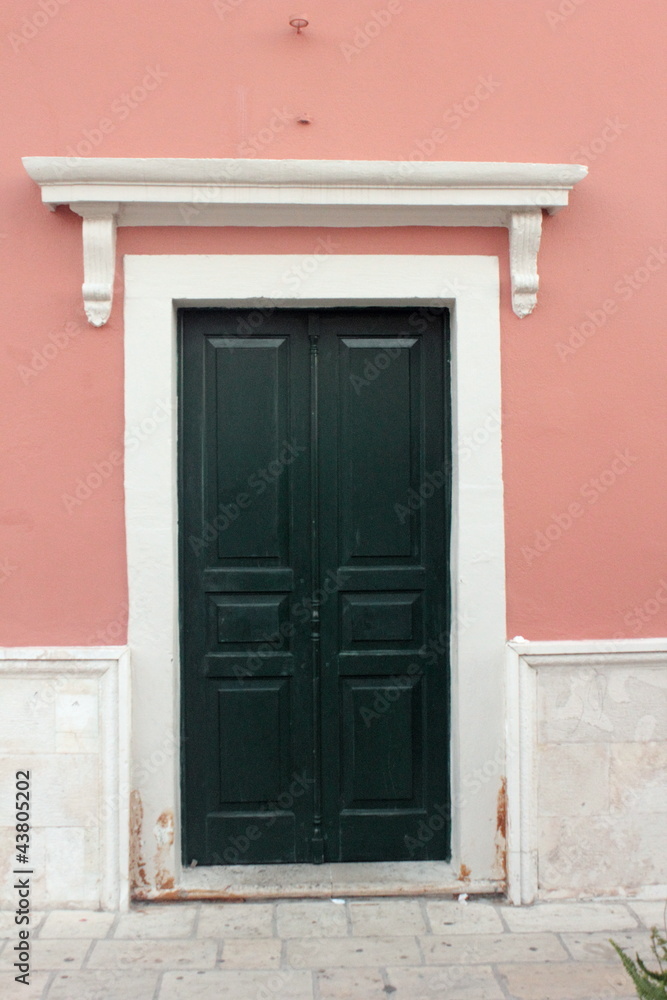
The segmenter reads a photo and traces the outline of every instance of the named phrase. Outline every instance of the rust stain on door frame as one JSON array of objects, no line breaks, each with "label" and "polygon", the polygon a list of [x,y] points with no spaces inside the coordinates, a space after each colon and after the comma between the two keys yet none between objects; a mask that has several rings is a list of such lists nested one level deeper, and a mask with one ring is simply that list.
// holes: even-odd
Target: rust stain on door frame
[{"label": "rust stain on door frame", "polygon": [[504,775],[501,780],[497,801],[496,834],[495,840],[496,850],[496,865],[504,881],[508,880],[507,879],[507,780]]},{"label": "rust stain on door frame", "polygon": [[143,857],[142,835],[143,815],[143,806],[139,790],[133,790],[130,795],[130,863],[129,867],[130,881],[130,888],[133,896],[139,891],[150,888],[145,871],[145,861]]}]

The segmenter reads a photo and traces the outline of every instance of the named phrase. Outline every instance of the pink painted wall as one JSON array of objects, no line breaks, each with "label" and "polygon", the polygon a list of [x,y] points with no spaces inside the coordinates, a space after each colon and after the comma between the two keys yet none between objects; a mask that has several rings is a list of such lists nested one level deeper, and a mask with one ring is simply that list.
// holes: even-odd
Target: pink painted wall
[{"label": "pink painted wall", "polygon": [[[126,601],[122,469],[112,463],[123,441],[122,301],[117,297],[111,323],[98,332],[86,325],[82,310],[80,221],[65,209],[49,215],[19,162],[22,155],[150,156],[397,159],[409,158],[588,163],[590,172],[563,213],[546,221],[540,260],[542,288],[536,313],[520,322],[509,308],[506,232],[423,229],[335,231],[339,253],[467,253],[500,255],[502,277],[503,420],[507,534],[508,632],[533,639],[667,635],[665,326],[664,71],[665,6],[657,0],[310,0],[310,27],[298,39],[288,25],[293,0],[224,0],[181,3],[152,0],[4,0],[0,14],[3,150],[0,181],[2,443],[0,453],[0,644],[9,645],[112,643],[125,640]],[[311,230],[120,230],[119,253],[311,253],[323,232]],[[81,504],[65,503],[81,479],[111,457],[107,479]],[[310,126],[295,122],[301,113],[313,116]]]}]

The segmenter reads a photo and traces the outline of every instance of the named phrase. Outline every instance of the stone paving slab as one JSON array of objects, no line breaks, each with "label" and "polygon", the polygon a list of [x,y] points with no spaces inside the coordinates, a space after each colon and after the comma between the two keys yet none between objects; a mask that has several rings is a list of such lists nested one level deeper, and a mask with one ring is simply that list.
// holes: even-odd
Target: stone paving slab
[{"label": "stone paving slab", "polygon": [[222,944],[222,954],[218,962],[219,967],[241,969],[276,969],[280,967],[281,961],[282,943],[281,939],[265,938],[244,939],[238,938],[229,938]]},{"label": "stone paving slab", "polygon": [[[15,926],[15,915],[14,911],[0,910],[0,939],[10,936],[14,933]],[[43,921],[45,914],[33,911],[31,915],[30,927],[32,935]]]},{"label": "stone paving slab", "polygon": [[35,915],[30,927],[32,964],[30,987],[14,983],[13,954],[17,929],[11,912],[0,913],[0,997],[4,1000],[206,1000],[449,1000],[635,1000],[632,985],[608,940],[612,938],[630,953],[650,957],[648,928],[659,921],[665,905],[659,901],[551,902],[518,909],[495,901],[402,897],[394,899],[286,900],[271,902],[142,904],[123,914],[70,910]]},{"label": "stone paving slab", "polygon": [[289,938],[312,936],[347,936],[348,930],[346,907],[329,901],[295,902],[279,902],[276,907],[277,932],[280,937]]},{"label": "stone paving slab", "polygon": [[202,972],[165,973],[159,996],[161,1000],[265,1000],[284,1000],[313,1000],[312,975],[306,971],[284,970],[272,972],[224,970],[226,971]]},{"label": "stone paving slab", "polygon": [[353,933],[364,936],[376,936],[416,934],[424,934],[428,930],[419,900],[399,900],[367,901],[351,901],[349,904]]},{"label": "stone paving slab", "polygon": [[511,995],[519,1000],[608,1000],[615,998],[628,998],[634,996],[629,979],[619,963],[610,964],[602,963],[589,964],[581,963],[554,963],[547,965],[525,964],[498,965],[499,976]]},{"label": "stone paving slab", "polygon": [[[46,995],[46,989],[51,974],[44,972],[36,972],[30,976],[30,983],[28,987],[14,981],[13,977],[0,973],[0,994],[3,1000],[39,1000]],[[78,1000],[73,994],[71,1000]]]},{"label": "stone paving slab", "polygon": [[145,940],[108,940],[96,941],[86,964],[89,969],[100,968],[125,970],[129,968],[147,969],[159,971],[186,968],[207,970],[215,968],[218,951],[218,942],[213,940]]},{"label": "stone paving slab", "polygon": [[617,931],[586,933],[562,933],[560,937],[568,952],[575,961],[590,962],[596,961],[613,962],[617,961],[617,955],[611,944],[610,939],[614,941],[632,957],[637,953],[646,961],[651,961],[650,936],[646,929],[635,931]]},{"label": "stone paving slab", "polygon": [[168,938],[188,938],[193,932],[196,918],[198,914],[198,907],[190,904],[186,905],[179,904],[171,907],[167,905],[143,907],[126,914],[121,915],[114,932],[114,938],[145,939]]},{"label": "stone paving slab", "polygon": [[199,937],[219,937],[223,938],[234,937],[246,938],[274,936],[275,905],[265,903],[220,903],[202,904],[197,933]]},{"label": "stone paving slab", "polygon": [[448,934],[468,934],[501,932],[505,929],[497,907],[484,902],[464,903],[450,900],[430,901],[425,902],[427,914],[433,933]]},{"label": "stone paving slab", "polygon": [[320,970],[316,974],[315,979],[321,1000],[381,1000],[385,1000],[389,997],[395,997],[396,993],[385,989],[385,978],[380,970],[362,968],[351,970],[337,968]]},{"label": "stone paving slab", "polygon": [[328,938],[292,940],[287,942],[286,956],[288,964],[295,968],[310,968],[315,969],[325,966],[341,966],[346,967],[394,965],[406,964],[421,964],[421,958],[417,942],[414,937],[405,937],[367,938],[355,937],[346,939],[340,938]]},{"label": "stone paving slab", "polygon": [[570,956],[555,934],[538,934],[462,935],[421,937],[419,940],[426,964],[487,964],[499,962],[531,962],[568,961]]},{"label": "stone paving slab", "polygon": [[490,966],[458,966],[442,970],[419,968],[387,968],[388,982],[395,990],[388,994],[393,1000],[504,1000],[505,996]]},{"label": "stone paving slab", "polygon": [[624,904],[612,903],[577,903],[579,904],[549,902],[527,907],[503,907],[503,915],[511,931],[516,933],[540,931],[595,931],[637,928],[640,924]]},{"label": "stone paving slab", "polygon": [[153,1000],[158,982],[158,974],[136,970],[124,972],[105,970],[88,971],[84,970],[68,974],[58,974],[48,990],[48,1000],[103,1000]]},{"label": "stone paving slab", "polygon": [[[90,946],[90,941],[78,939],[62,940],[55,939],[42,941],[36,939],[30,943],[31,959],[31,968],[37,971],[44,970],[66,970],[80,968]],[[12,969],[15,959],[14,943],[10,940],[0,955],[0,977],[4,977]],[[0,997],[3,992],[0,988]]]},{"label": "stone paving slab", "polygon": [[106,937],[115,921],[117,915],[107,912],[70,910],[72,911],[54,911],[48,914],[38,932],[39,939],[50,938],[101,938]]},{"label": "stone paving slab", "polygon": [[655,926],[663,930],[664,936],[667,936],[667,902],[663,901],[636,901],[632,900],[629,904],[630,909],[634,912],[644,925],[649,928]]}]

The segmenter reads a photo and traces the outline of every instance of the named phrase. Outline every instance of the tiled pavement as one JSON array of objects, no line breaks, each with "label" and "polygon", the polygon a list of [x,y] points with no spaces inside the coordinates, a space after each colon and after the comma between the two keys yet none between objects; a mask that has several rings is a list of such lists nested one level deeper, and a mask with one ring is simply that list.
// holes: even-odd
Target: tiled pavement
[{"label": "tiled pavement", "polygon": [[519,909],[487,900],[399,899],[329,901],[325,900],[233,903],[177,903],[137,907],[127,914],[73,911],[36,914],[31,936],[32,970],[30,987],[14,983],[14,914],[0,912],[0,996],[5,1000],[47,998],[53,1000],[377,1000],[600,1000],[635,997],[629,981],[608,942],[610,935],[623,946],[646,955],[650,925],[665,926],[665,904],[660,902],[550,903]]}]

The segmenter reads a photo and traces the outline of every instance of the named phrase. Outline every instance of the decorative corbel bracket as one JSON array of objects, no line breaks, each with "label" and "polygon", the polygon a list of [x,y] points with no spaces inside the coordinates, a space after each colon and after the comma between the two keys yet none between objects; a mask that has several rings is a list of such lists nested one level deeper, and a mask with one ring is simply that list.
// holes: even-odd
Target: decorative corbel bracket
[{"label": "decorative corbel bracket", "polygon": [[519,318],[523,318],[531,313],[536,305],[539,280],[537,268],[537,258],[540,244],[542,228],[542,208],[532,208],[511,213],[508,227],[513,311]]},{"label": "decorative corbel bracket", "polygon": [[538,284],[537,263],[543,211],[553,215],[567,205],[570,190],[588,173],[584,165],[571,164],[452,162],[204,159],[130,159],[27,157],[23,161],[29,175],[41,188],[43,202],[51,209],[66,204],[83,218],[84,268],[83,300],[90,323],[99,327],[108,320],[112,302],[116,226],[384,227],[401,226],[507,227],[509,234],[513,310],[523,318],[535,308]]},{"label": "decorative corbel bracket", "polygon": [[106,323],[110,316],[112,306],[115,271],[116,230],[119,205],[112,203],[99,204],[93,203],[74,203],[69,206],[82,217],[84,281],[82,287],[84,306],[87,318],[93,326],[100,327]]}]

